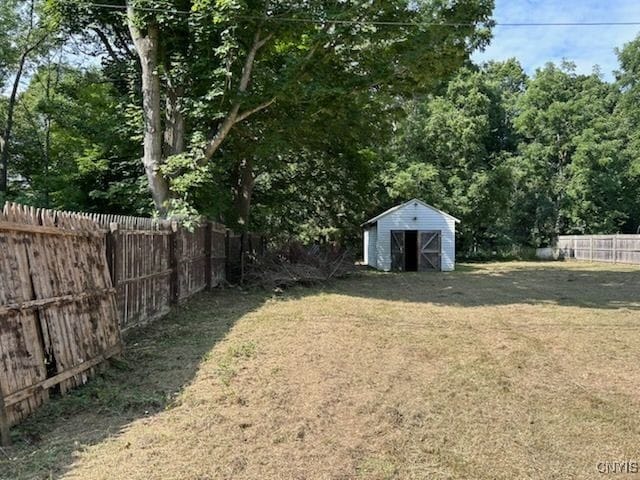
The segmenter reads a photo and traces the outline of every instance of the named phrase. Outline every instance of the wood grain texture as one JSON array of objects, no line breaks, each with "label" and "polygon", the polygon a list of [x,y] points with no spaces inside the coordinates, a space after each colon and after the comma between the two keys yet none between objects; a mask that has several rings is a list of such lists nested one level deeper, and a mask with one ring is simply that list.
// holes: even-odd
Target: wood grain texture
[{"label": "wood grain texture", "polygon": [[[0,393],[5,400],[17,392],[30,391],[5,405],[7,423],[13,425],[47,401],[50,388],[57,388],[62,393],[87,381],[93,368],[77,370],[77,366],[101,357],[108,351],[121,345],[116,306],[115,290],[112,286],[105,253],[105,231],[89,218],[67,212],[57,212],[7,203],[0,216]],[[31,388],[45,383],[47,388]]]}]

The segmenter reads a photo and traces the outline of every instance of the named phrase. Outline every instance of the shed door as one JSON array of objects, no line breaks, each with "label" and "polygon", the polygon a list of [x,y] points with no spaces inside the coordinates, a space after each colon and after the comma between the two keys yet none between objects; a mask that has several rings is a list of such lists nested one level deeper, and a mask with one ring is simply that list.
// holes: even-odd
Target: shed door
[{"label": "shed door", "polygon": [[441,271],[441,231],[420,231],[419,236],[418,249],[419,247],[418,266],[419,271]]},{"label": "shed door", "polygon": [[391,271],[404,271],[405,267],[405,244],[404,231],[392,230],[391,233]]}]

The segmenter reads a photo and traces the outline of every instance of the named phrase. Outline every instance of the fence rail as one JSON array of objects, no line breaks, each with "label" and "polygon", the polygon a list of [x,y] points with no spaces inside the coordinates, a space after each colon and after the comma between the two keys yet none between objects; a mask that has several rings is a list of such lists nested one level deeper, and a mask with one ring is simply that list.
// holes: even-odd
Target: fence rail
[{"label": "fence rail", "polygon": [[583,260],[599,262],[619,263],[640,265],[640,235],[634,234],[617,234],[615,235],[587,235],[571,236],[569,235],[559,236],[557,242],[557,248],[561,251],[565,258],[573,258],[579,260]]},{"label": "fence rail", "polygon": [[0,214],[0,431],[2,443],[8,443],[8,429],[48,400],[50,388],[56,388],[63,394],[70,388],[86,382],[100,363],[121,351],[121,331],[147,323],[167,313],[172,304],[182,301],[207,288],[215,287],[225,281],[227,271],[239,270],[239,276],[231,281],[242,281],[244,258],[263,251],[264,239],[254,234],[235,235],[222,224],[203,220],[196,228],[188,229],[177,223],[147,218],[88,214],[39,209],[8,203]]}]

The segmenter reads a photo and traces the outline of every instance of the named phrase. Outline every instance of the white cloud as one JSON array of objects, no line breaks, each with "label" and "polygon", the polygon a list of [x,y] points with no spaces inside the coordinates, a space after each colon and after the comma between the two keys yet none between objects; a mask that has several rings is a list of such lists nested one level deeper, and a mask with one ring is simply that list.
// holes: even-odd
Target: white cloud
[{"label": "white cloud", "polygon": [[[514,57],[522,63],[527,72],[531,74],[538,68],[550,61],[558,63],[564,59],[574,61],[580,73],[591,73],[595,64],[599,66],[606,79],[612,80],[614,70],[619,67],[614,49],[633,39],[640,31],[640,26],[544,26],[526,27],[499,26],[494,27],[494,37],[489,47],[483,52],[477,52],[473,57],[474,61],[503,60]],[[620,0],[616,1],[586,0],[555,1],[551,0],[497,0],[494,18],[498,23],[545,22],[623,22],[640,21],[640,3],[636,0]]]}]

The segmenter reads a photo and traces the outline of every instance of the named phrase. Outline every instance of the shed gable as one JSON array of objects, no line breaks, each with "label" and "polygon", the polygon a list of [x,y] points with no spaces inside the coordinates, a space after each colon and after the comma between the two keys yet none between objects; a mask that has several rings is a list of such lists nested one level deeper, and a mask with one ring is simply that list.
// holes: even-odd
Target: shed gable
[{"label": "shed gable", "polygon": [[361,225],[363,227],[374,224],[384,217],[389,216],[387,215],[397,214],[397,212],[411,205],[415,206],[419,205],[433,212],[448,218],[456,223],[460,223],[460,220],[447,213],[432,206],[416,198],[409,201],[391,208],[374,217]]}]

